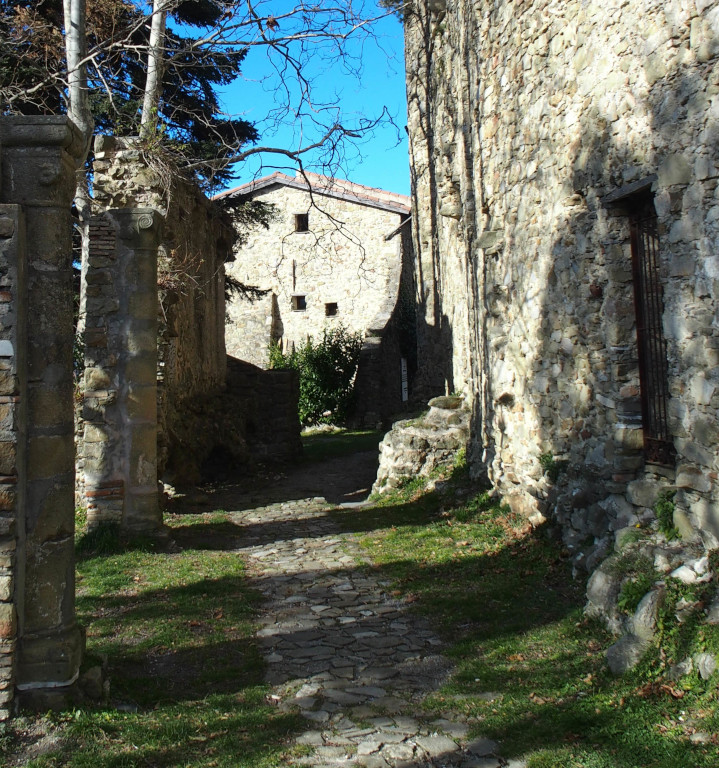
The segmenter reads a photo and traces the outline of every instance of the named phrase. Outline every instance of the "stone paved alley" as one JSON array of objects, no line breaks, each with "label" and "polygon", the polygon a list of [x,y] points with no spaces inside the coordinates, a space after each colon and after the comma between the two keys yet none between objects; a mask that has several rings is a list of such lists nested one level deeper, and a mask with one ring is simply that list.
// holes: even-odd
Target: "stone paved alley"
[{"label": "stone paved alley", "polygon": [[318,766],[361,765],[369,768],[443,766],[455,768],[521,768],[522,761],[503,761],[497,754],[498,745],[486,738],[469,739],[467,723],[422,716],[420,701],[447,678],[452,666],[442,654],[442,642],[423,621],[392,595],[388,584],[357,565],[363,559],[356,534],[342,533],[328,512],[338,506],[320,497],[273,502],[231,513],[234,521],[244,528],[243,546],[238,552],[247,563],[253,582],[266,598],[258,635],[268,665],[267,678],[273,686],[273,697],[280,708],[299,709],[307,720],[307,730],[297,739],[310,753],[295,760],[294,765]]}]

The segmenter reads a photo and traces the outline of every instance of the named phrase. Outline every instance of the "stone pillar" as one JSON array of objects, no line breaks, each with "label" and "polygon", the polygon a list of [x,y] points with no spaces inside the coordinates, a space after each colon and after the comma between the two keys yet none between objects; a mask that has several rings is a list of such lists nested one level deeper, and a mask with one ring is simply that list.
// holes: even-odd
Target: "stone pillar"
[{"label": "stone pillar", "polygon": [[125,533],[157,533],[162,527],[157,486],[157,255],[161,232],[162,218],[153,208],[129,208],[108,211],[91,222],[91,242],[87,283],[87,304],[85,334],[84,431],[81,449],[83,475],[81,482],[88,509],[88,523],[91,527],[103,522],[117,523]]},{"label": "stone pillar", "polygon": [[0,282],[0,311],[4,320],[0,343],[0,411],[2,415],[0,422],[0,720],[6,719],[11,713],[15,683],[15,657],[17,645],[17,608],[15,603],[16,589],[21,582],[17,557],[18,532],[22,525],[23,500],[20,494],[23,489],[18,480],[24,473],[24,431],[26,398],[21,398],[19,393],[26,392],[25,357],[26,346],[25,329],[27,304],[24,298],[26,292],[24,219],[21,207],[16,205],[0,205]]},{"label": "stone pillar", "polygon": [[[6,451],[1,468],[0,489],[4,519],[15,517],[15,554],[12,590],[16,624],[17,646],[14,666],[16,690],[29,697],[51,690],[66,691],[77,678],[83,645],[82,634],[75,620],[74,593],[74,466],[72,354],[74,336],[72,290],[71,206],[75,185],[75,164],[83,143],[78,131],[65,117],[30,117],[26,118],[0,118],[1,177],[0,203],[21,206],[25,237],[24,257],[18,260],[15,285],[11,287],[12,273],[2,276],[9,291],[2,291],[15,317],[15,348],[11,330],[3,324],[0,346],[0,428]],[[12,435],[17,443],[13,458]]]}]

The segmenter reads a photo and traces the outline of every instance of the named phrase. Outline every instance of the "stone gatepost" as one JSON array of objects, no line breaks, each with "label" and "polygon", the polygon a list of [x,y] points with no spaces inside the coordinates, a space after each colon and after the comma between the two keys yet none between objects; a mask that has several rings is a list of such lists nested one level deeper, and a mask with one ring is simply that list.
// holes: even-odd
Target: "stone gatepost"
[{"label": "stone gatepost", "polygon": [[0,205],[0,311],[2,315],[3,330],[0,345],[3,355],[0,359],[0,408],[2,415],[0,432],[0,719],[8,718],[14,695],[17,630],[16,586],[20,583],[17,559],[18,530],[23,521],[19,510],[23,505],[18,480],[23,473],[26,413],[26,398],[21,399],[20,392],[26,392],[26,382],[24,354],[26,347],[25,331],[27,302],[17,300],[26,292],[24,219],[22,208],[17,205]]},{"label": "stone gatepost", "polygon": [[158,500],[157,477],[157,336],[158,328],[157,256],[163,218],[152,208],[128,208],[108,211],[92,219],[86,306],[84,403],[83,408],[84,431],[80,449],[82,470],[81,486],[87,506],[89,527],[103,522],[117,523],[125,533],[158,533],[163,527]]},{"label": "stone gatepost", "polygon": [[29,117],[25,118],[0,118],[0,205],[0,311],[3,315],[0,330],[0,671],[0,717],[9,715],[14,687],[21,700],[35,699],[45,706],[68,691],[77,678],[83,647],[83,636],[75,620],[74,541],[74,469],[72,353],[74,335],[72,289],[71,206],[75,185],[75,164],[82,147],[81,135],[65,117]]}]

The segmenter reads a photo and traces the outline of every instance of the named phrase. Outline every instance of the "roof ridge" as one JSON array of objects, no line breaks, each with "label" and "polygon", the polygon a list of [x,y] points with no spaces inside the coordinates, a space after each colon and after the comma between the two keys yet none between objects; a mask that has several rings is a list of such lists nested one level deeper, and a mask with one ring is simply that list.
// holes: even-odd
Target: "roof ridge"
[{"label": "roof ridge", "polygon": [[[410,197],[405,195],[376,187],[372,187],[348,180],[327,176],[309,171],[299,172],[293,177],[280,171],[276,171],[271,174],[251,181],[214,195],[212,199],[221,199],[250,193],[276,183],[294,186],[301,185],[311,190],[315,188],[329,192],[335,187],[346,194],[351,194],[359,200],[369,200],[379,203],[395,203],[401,206],[409,208],[410,202]],[[317,184],[312,183],[313,178],[317,180]]]}]

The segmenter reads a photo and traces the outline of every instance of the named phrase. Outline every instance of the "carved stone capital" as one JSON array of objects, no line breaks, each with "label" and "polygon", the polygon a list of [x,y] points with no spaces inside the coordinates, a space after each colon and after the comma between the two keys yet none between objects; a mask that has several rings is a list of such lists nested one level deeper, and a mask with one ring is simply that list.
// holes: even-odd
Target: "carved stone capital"
[{"label": "carved stone capital", "polygon": [[125,208],[123,209],[112,209],[105,213],[117,223],[119,239],[128,247],[135,249],[155,249],[159,246],[164,220],[163,216],[155,209],[149,208]]},{"label": "carved stone capital", "polygon": [[78,158],[83,149],[83,140],[81,132],[70,119],[65,116],[14,116],[10,117],[0,117],[0,147],[53,147],[62,149],[74,158]]},{"label": "carved stone capital", "polygon": [[75,189],[75,169],[83,148],[82,136],[78,128],[65,116],[53,117],[0,117],[1,186],[0,191],[0,201],[25,205],[66,208],[70,205]]}]

